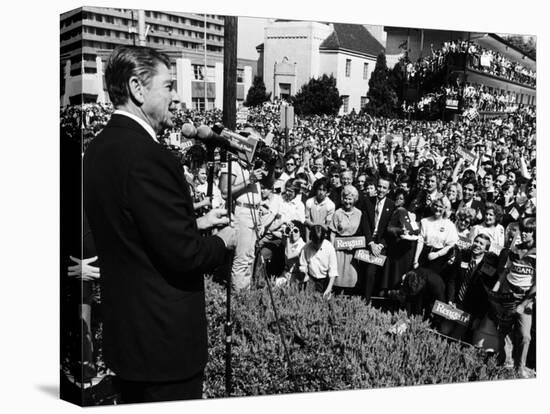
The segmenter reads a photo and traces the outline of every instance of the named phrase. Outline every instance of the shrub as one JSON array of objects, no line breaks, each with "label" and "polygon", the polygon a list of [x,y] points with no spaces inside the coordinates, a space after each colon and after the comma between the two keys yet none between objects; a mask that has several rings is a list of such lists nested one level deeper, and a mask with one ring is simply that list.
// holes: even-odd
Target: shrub
[{"label": "shrub", "polygon": [[[295,392],[358,389],[394,386],[449,383],[508,378],[509,372],[496,365],[496,361],[476,349],[449,342],[428,330],[429,325],[418,318],[409,318],[403,313],[384,313],[367,305],[358,297],[334,297],[328,302],[319,295],[289,287],[273,291],[283,333],[290,353],[292,372],[287,364],[267,289],[236,293],[232,297],[232,316],[234,324],[232,353],[233,383],[233,396],[268,395]],[[225,390],[225,290],[218,285],[207,281],[207,309],[208,315],[210,356],[206,371],[205,394],[206,398],[223,397]],[[409,328],[400,337],[386,332],[396,321],[408,319]]]}]

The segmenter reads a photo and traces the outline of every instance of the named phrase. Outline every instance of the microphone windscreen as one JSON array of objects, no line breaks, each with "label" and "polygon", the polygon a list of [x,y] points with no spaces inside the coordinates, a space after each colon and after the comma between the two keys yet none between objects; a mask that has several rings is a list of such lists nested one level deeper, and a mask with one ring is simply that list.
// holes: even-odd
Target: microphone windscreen
[{"label": "microphone windscreen", "polygon": [[212,132],[211,128],[205,125],[201,125],[197,130],[197,137],[200,139],[207,139],[211,137],[212,136]]},{"label": "microphone windscreen", "polygon": [[192,138],[196,136],[197,134],[197,129],[191,123],[187,123],[183,125],[181,129],[181,133],[184,137],[188,138]]}]

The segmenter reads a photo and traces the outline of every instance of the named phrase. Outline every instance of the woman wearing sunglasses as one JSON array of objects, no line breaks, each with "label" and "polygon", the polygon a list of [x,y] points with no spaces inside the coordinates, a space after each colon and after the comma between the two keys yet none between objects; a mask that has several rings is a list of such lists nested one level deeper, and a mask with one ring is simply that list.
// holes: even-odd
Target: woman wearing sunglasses
[{"label": "woman wearing sunglasses", "polygon": [[295,283],[303,282],[303,276],[299,269],[299,261],[300,255],[305,244],[304,237],[305,227],[301,222],[294,220],[286,225],[283,232],[284,236],[284,271],[282,277],[277,279],[277,285],[279,286],[289,281]]}]

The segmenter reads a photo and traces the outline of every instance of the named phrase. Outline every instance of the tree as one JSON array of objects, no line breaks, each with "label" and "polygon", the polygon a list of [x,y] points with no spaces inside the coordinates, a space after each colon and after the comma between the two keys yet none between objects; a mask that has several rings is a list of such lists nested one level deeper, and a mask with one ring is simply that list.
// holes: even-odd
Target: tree
[{"label": "tree", "polygon": [[342,99],[336,86],[336,80],[333,75],[328,76],[325,74],[318,78],[311,78],[307,84],[303,85],[299,92],[292,99],[296,114],[301,115],[336,115],[342,104]]},{"label": "tree", "polygon": [[259,76],[255,76],[253,82],[252,86],[249,88],[244,106],[251,107],[262,105],[262,104],[270,99],[271,93],[267,94],[265,85],[262,78]]},{"label": "tree", "polygon": [[395,110],[398,105],[398,100],[397,95],[392,86],[389,79],[389,71],[386,62],[385,54],[382,52],[378,55],[375,68],[369,81],[369,89],[367,94],[368,102],[364,109],[368,113],[377,116],[389,116],[393,115]]}]

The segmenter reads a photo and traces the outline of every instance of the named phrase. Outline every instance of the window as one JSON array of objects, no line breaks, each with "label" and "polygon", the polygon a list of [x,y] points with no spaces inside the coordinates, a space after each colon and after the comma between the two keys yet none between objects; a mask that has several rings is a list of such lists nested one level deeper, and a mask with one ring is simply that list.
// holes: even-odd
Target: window
[{"label": "window", "polygon": [[[204,97],[192,97],[192,108],[195,110],[200,110],[200,111],[204,110],[204,101],[205,103]],[[207,110],[209,109],[213,109],[214,107],[215,99],[213,98],[208,98],[207,101]]]},{"label": "window", "polygon": [[363,66],[363,79],[366,80],[368,79],[368,70],[369,64],[365,62]]},{"label": "window", "polygon": [[361,109],[365,107],[368,101],[367,102],[367,98],[366,96],[362,96],[361,99],[360,103]]},{"label": "window", "polygon": [[343,111],[344,113],[348,113],[349,107],[349,96],[342,96],[343,104]]},{"label": "window", "polygon": [[345,75],[346,77],[350,77],[351,73],[351,59],[346,59]]},{"label": "window", "polygon": [[285,99],[286,99],[290,98],[291,94],[291,85],[288,83],[280,83],[279,86],[280,92],[279,97]]},{"label": "window", "polygon": [[243,83],[244,81],[244,69],[240,68],[241,69],[237,68],[237,83]]},{"label": "window", "polygon": [[193,65],[194,79],[197,80],[204,80],[204,66],[202,65]]},{"label": "window", "polygon": [[213,66],[207,66],[206,71],[206,80],[210,82],[215,82],[215,67]]}]

